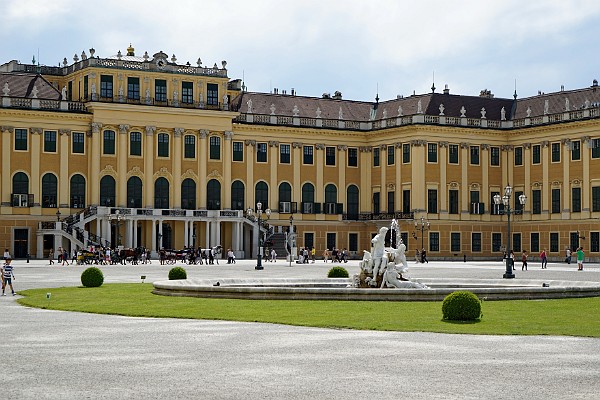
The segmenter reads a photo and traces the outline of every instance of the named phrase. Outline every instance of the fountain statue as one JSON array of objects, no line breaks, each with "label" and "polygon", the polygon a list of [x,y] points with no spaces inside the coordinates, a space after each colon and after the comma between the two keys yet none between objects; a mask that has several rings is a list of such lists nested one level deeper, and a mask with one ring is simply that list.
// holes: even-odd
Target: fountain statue
[{"label": "fountain statue", "polygon": [[[361,270],[359,275],[354,276],[354,286],[363,288],[368,287],[383,288],[387,287],[398,288],[414,288],[427,289],[428,287],[418,282],[414,282],[406,277],[408,266],[405,253],[406,247],[401,238],[397,220],[393,218],[390,228],[384,227],[380,228],[379,232],[372,240],[372,251],[364,251],[363,259],[360,264]],[[393,239],[390,247],[385,247],[385,236],[390,229],[396,236],[395,247]]]}]

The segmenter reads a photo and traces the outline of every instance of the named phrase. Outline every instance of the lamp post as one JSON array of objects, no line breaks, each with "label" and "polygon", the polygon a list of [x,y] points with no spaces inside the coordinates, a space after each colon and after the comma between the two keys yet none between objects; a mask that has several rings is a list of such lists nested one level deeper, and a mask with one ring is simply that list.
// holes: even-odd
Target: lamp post
[{"label": "lamp post", "polygon": [[291,267],[291,265],[293,257],[293,240],[294,234],[293,219],[293,215],[290,215],[289,222],[290,222],[290,226],[289,231],[286,236],[286,240],[287,244],[289,247],[289,253],[288,257],[289,261],[289,267]]},{"label": "lamp post", "polygon": [[196,235],[195,231],[192,236],[193,241],[192,246],[193,249],[195,249]]},{"label": "lamp post", "polygon": [[57,210],[56,214],[57,222],[60,222],[61,213],[60,210]]},{"label": "lamp post", "polygon": [[[258,202],[256,205],[256,212],[250,208],[247,209],[247,215],[250,216],[257,215],[258,239],[257,264],[255,268],[257,270],[263,270],[261,250],[263,243],[261,231],[262,214],[263,212],[262,207],[262,203]],[[267,216],[267,219],[269,219],[272,211],[268,208],[264,211]]]},{"label": "lamp post", "polygon": [[[501,197],[498,193],[494,197],[494,203],[497,205],[504,204],[504,209],[503,213],[507,215],[508,225],[508,232],[506,266],[506,270],[502,278],[508,279],[516,278],[515,277],[513,270],[514,259],[510,257],[512,252],[511,245],[511,233],[510,218],[511,214],[520,213],[520,210],[511,209],[510,204],[510,200],[512,196],[513,188],[509,185],[507,185],[504,190],[504,195]],[[525,195],[521,194],[518,199],[521,205],[525,205],[527,199]]]},{"label": "lamp post", "polygon": [[120,246],[120,224],[124,217],[124,216],[120,214],[120,210],[115,210],[115,214],[110,214],[109,216],[109,220],[112,224],[113,221],[116,221],[115,226],[116,226],[116,230],[117,242],[116,247]]},{"label": "lamp post", "polygon": [[[416,220],[414,221],[415,229],[421,231],[421,246],[423,250],[424,248],[424,231],[430,229],[430,222],[428,221],[422,216],[420,220]],[[413,238],[417,239],[416,238],[416,236],[413,232]]]}]

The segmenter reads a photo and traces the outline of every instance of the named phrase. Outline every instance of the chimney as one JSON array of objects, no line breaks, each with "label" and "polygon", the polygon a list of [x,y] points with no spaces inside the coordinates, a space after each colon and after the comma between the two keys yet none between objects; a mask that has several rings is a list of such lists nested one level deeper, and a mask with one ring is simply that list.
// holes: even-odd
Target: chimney
[{"label": "chimney", "polygon": [[446,84],[444,89],[443,92],[446,96],[447,95],[449,94],[449,89],[447,84]]}]

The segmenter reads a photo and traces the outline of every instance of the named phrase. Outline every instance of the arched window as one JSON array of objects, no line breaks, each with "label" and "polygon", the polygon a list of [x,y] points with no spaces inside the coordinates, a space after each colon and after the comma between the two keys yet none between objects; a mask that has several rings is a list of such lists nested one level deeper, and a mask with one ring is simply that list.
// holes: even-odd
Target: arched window
[{"label": "arched window", "polygon": [[245,186],[241,181],[237,180],[232,182],[231,193],[231,210],[243,210],[245,201]]},{"label": "arched window", "polygon": [[55,175],[51,173],[45,173],[42,178],[42,200],[41,204],[42,208],[57,208],[57,179]]},{"label": "arched window", "polygon": [[100,182],[100,205],[105,206],[111,206],[111,207],[116,205],[116,189],[115,191],[116,186],[115,179],[109,175],[105,175]]},{"label": "arched window", "polygon": [[348,219],[354,220],[358,219],[359,209],[359,191],[358,187],[354,185],[350,185],[347,189],[347,207]]},{"label": "arched window", "polygon": [[181,192],[181,207],[184,209],[188,209],[192,210],[196,209],[196,184],[194,180],[190,178],[186,178],[182,183]]},{"label": "arched window", "polygon": [[267,210],[265,209],[269,208],[268,203],[268,185],[263,181],[261,181],[256,184],[255,189],[255,199],[256,203],[260,202],[262,205],[262,210]]},{"label": "arched window", "polygon": [[13,185],[12,196],[12,207],[27,207],[33,205],[28,203],[34,202],[29,193],[29,180],[27,175],[22,172],[18,172],[13,176],[13,180],[12,185]]},{"label": "arched window", "polygon": [[279,213],[292,213],[291,204],[291,188],[290,184],[286,182],[282,182],[279,186]]},{"label": "arched window", "polygon": [[314,206],[315,191],[314,186],[310,183],[305,183],[302,187],[302,213],[306,213],[311,214],[315,213],[315,204]]},{"label": "arched window", "polygon": [[142,208],[142,200],[143,184],[141,178],[133,176],[128,179],[127,184],[127,206],[134,208]]},{"label": "arched window", "polygon": [[324,213],[329,214],[334,214],[339,213],[337,205],[337,190],[336,186],[332,184],[328,184],[325,188],[325,208]]},{"label": "arched window", "polygon": [[207,184],[207,210],[219,210],[221,207],[221,185],[219,181],[215,179],[211,179]]},{"label": "arched window", "polygon": [[76,174],[71,177],[70,184],[70,208],[85,208],[86,183],[84,178],[81,174]]},{"label": "arched window", "polygon": [[159,177],[155,182],[154,204],[154,208],[165,209],[169,209],[169,183],[167,179],[163,177]]}]

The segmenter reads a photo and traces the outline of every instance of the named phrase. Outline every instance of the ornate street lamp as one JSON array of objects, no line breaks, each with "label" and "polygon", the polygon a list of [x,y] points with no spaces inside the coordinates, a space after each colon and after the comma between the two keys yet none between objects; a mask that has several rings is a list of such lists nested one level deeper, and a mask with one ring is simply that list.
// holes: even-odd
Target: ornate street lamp
[{"label": "ornate street lamp", "polygon": [[[501,213],[507,214],[508,224],[508,232],[506,264],[506,270],[502,278],[511,279],[515,277],[513,270],[514,259],[510,257],[512,252],[511,243],[511,233],[510,218],[511,214],[521,213],[521,210],[511,209],[510,205],[510,201],[513,192],[513,188],[509,185],[507,185],[504,190],[504,195],[501,197],[498,193],[494,197],[494,203],[497,205],[504,204],[504,209]],[[524,206],[527,199],[525,195],[521,194],[518,199],[521,205]]]},{"label": "ornate street lamp", "polygon": [[116,247],[120,246],[120,226],[121,222],[124,218],[124,216],[120,214],[120,210],[115,210],[115,214],[109,214],[109,220],[111,224],[115,221],[116,230],[117,242]]},{"label": "ornate street lamp", "polygon": [[[415,229],[421,231],[421,248],[424,249],[424,231],[429,230],[430,228],[430,222],[428,221],[422,216],[420,220],[416,220],[414,221]],[[413,238],[417,239],[416,235],[417,234],[413,233]]]},{"label": "ornate street lamp", "polygon": [[[257,264],[255,268],[257,270],[263,270],[261,249],[263,248],[263,240],[261,232],[262,214],[263,212],[262,207],[262,203],[258,202],[256,205],[256,212],[250,208],[247,209],[247,215],[252,216],[257,215],[258,239]],[[269,219],[271,214],[271,209],[267,208],[264,212],[267,216],[267,219]]]},{"label": "ornate street lamp", "polygon": [[60,210],[57,210],[56,214],[57,222],[60,222],[61,213]]}]

